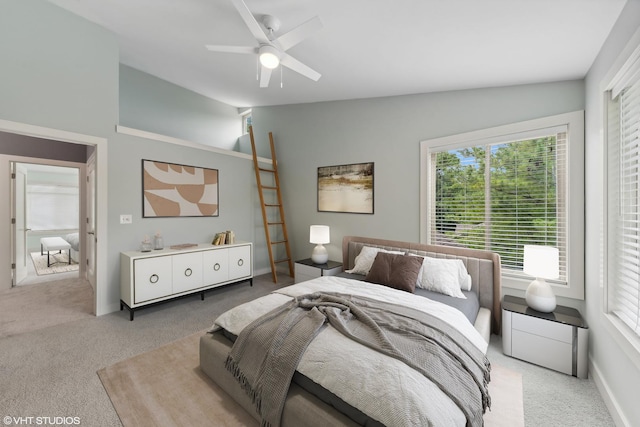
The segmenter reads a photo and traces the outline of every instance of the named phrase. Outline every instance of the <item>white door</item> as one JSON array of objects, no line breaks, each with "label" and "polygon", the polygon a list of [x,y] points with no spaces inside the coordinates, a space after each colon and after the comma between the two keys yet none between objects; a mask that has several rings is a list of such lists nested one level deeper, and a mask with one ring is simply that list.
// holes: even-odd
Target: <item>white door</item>
[{"label": "white door", "polygon": [[27,267],[28,258],[26,241],[28,229],[26,227],[26,175],[24,170],[19,163],[12,162],[12,169],[14,174],[12,194],[13,196],[13,236],[15,244],[13,258],[15,265],[15,273],[13,282],[13,286],[17,285],[26,278],[28,272]]},{"label": "white door", "polygon": [[96,288],[96,270],[95,266],[96,254],[96,247],[97,237],[95,233],[96,232],[95,209],[96,205],[95,188],[95,179],[96,175],[95,166],[95,156],[91,156],[87,165],[87,189],[86,193],[87,197],[87,222],[86,227],[87,233],[86,237],[87,275],[87,279],[95,292]]}]

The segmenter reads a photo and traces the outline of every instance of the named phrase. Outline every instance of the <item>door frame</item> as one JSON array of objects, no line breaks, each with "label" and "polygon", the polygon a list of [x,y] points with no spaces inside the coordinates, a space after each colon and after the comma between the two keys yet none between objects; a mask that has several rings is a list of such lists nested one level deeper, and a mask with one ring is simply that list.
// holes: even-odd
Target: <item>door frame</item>
[{"label": "door frame", "polygon": [[[83,163],[20,156],[6,155],[0,154],[0,157],[8,160],[10,164],[20,165],[33,164],[78,169],[79,203],[78,230],[81,237],[86,231],[86,222],[82,219],[86,217],[87,205],[87,190],[85,186],[87,165]],[[17,262],[17,250],[16,245],[18,236],[17,233],[16,224],[12,223],[11,240],[11,254],[12,264]],[[86,262],[79,262],[79,277],[85,277],[86,271]],[[80,261],[84,261],[86,257],[86,249],[81,244],[78,256]],[[12,194],[11,205],[11,218],[15,217],[16,213],[16,209],[14,195]],[[13,287],[17,286],[16,279],[14,276],[12,283]],[[12,178],[12,193],[15,187],[15,183]]]},{"label": "door frame", "polygon": [[[94,315],[107,314],[110,310],[108,298],[109,294],[107,271],[107,251],[108,245],[107,222],[106,216],[108,196],[107,191],[107,150],[108,140],[105,138],[23,123],[0,119],[0,131],[10,133],[39,138],[90,146],[95,147],[95,154],[96,186],[95,190],[96,206],[96,263],[96,288],[94,294]],[[0,254],[7,250],[5,259],[10,259],[11,244],[10,233],[11,227],[0,227],[0,239],[8,243],[0,249]],[[5,277],[6,282],[11,283],[11,266],[9,262],[0,263],[0,278]],[[9,225],[11,216],[10,207],[0,210],[0,220]],[[0,188],[0,198],[3,192],[8,192],[9,188]],[[6,194],[4,200],[9,200],[9,194]],[[82,220],[80,225],[85,225]]]}]

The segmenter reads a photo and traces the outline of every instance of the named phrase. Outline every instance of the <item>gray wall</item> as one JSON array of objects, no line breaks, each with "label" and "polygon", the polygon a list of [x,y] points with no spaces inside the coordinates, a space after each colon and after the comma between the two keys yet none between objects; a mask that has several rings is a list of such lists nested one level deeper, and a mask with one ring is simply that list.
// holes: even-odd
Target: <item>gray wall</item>
[{"label": "gray wall", "polygon": [[602,84],[607,84],[604,80],[614,62],[633,34],[640,29],[640,0],[630,0],[622,11],[619,20],[589,72],[586,81],[586,130],[585,175],[586,201],[586,273],[586,312],[589,329],[591,375],[603,383],[602,389],[606,387],[610,392],[611,401],[607,402],[611,406],[617,406],[620,415],[619,422],[632,426],[640,425],[640,405],[638,405],[638,384],[640,384],[640,354],[635,353],[635,363],[627,356],[611,332],[606,326],[602,313],[603,309],[602,266],[603,249],[602,244],[603,230],[602,226],[604,173],[603,164],[603,133]]},{"label": "gray wall", "polygon": [[[116,38],[104,29],[42,0],[0,0],[0,40],[11,42],[0,43],[0,94],[0,119],[105,138],[107,142],[108,167],[107,172],[108,206],[106,212],[98,212],[98,221],[106,222],[107,235],[97,237],[107,244],[106,265],[98,265],[98,269],[107,273],[104,282],[98,282],[98,314],[119,310],[119,252],[137,249],[143,236],[161,229],[167,244],[210,241],[215,232],[233,228],[239,240],[253,241],[255,221],[255,202],[251,161],[218,154],[208,149],[201,150],[115,133],[120,106],[125,112],[138,111],[137,116],[132,113],[127,125],[140,124],[146,131],[161,132],[160,123],[167,120],[167,112],[182,107],[158,105],[158,112],[150,112],[147,104],[138,102],[134,108],[127,108],[127,97],[119,104],[119,62]],[[211,218],[141,219],[141,158],[216,168],[220,169],[220,217]],[[208,129],[209,143],[234,144],[240,132],[241,120],[234,108],[213,101],[205,102],[191,92],[177,93],[174,85],[160,85],[157,79],[153,78],[137,94],[149,94],[149,88],[164,95],[162,99],[152,101],[161,104],[173,100],[189,111],[199,106],[201,114],[195,114],[192,121],[187,120],[188,114],[181,115],[177,127],[180,131],[169,135],[184,139],[192,138],[188,132],[190,128]],[[228,123],[237,122],[236,137],[230,136],[226,130],[216,134],[216,116]],[[133,215],[133,225],[119,225],[119,216],[126,213]],[[9,259],[9,238],[0,248],[0,257]],[[30,154],[36,157],[47,158],[50,150],[42,149]],[[140,72],[124,72],[137,81],[144,80]],[[268,263],[266,259],[257,263],[257,270]],[[197,125],[210,119],[210,123]]]},{"label": "gray wall", "polygon": [[[331,226],[331,243],[326,245],[331,259],[341,261],[341,240],[344,235],[362,235],[419,242],[419,142],[423,140],[584,109],[583,80],[554,83],[346,101],[328,102],[298,105],[252,108],[252,118],[260,155],[268,156],[268,141],[265,137],[270,130],[274,133],[286,214],[295,259],[308,258],[313,247],[308,241],[310,224],[325,224]],[[361,162],[375,162],[374,193],[374,215],[317,212],[317,167]]]},{"label": "gray wall", "polygon": [[237,146],[237,140],[241,133],[242,121],[237,108],[203,96],[127,66],[120,64],[119,92],[120,96],[119,111],[119,124],[125,126],[233,151]]}]

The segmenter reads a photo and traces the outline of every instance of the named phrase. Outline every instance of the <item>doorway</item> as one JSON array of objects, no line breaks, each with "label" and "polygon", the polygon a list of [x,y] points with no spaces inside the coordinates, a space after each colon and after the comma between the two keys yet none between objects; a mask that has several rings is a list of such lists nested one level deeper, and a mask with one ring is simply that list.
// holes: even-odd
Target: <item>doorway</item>
[{"label": "doorway", "polygon": [[[92,313],[97,316],[115,310],[108,304],[107,273],[105,268],[107,261],[106,251],[107,247],[107,223],[99,217],[98,212],[106,212],[107,198],[107,140],[104,138],[0,119],[0,180],[7,183],[0,186],[0,198],[7,201],[11,198],[9,181],[10,175],[9,160],[29,162],[39,161],[45,163],[68,160],[69,150],[82,153],[76,162],[86,165],[92,156],[95,162],[94,173],[94,210],[95,214],[93,235],[94,279],[92,283],[93,289]],[[11,227],[0,227],[0,249],[0,256],[7,260],[12,257],[13,249]],[[11,263],[0,263],[0,294],[7,289],[12,289],[11,284],[13,271]],[[87,202],[86,198],[80,201],[81,206],[80,237],[86,238],[87,228],[84,220],[86,216]],[[8,203],[5,209],[0,209],[0,221],[6,224],[11,224],[11,213]],[[86,258],[81,244],[80,249],[80,274],[86,274],[85,264]],[[23,139],[16,143],[15,138]],[[105,237],[98,241],[99,236]],[[86,175],[80,179],[86,180]],[[81,190],[81,195],[87,192]],[[62,144],[64,150],[59,149]]]},{"label": "doorway", "polygon": [[[81,175],[84,175],[84,164],[72,165],[68,163],[52,162],[48,163],[44,162],[21,162],[11,161],[12,181],[12,206],[14,269],[12,283],[13,287],[80,277],[81,251],[80,225],[81,211],[80,206],[81,192],[86,188],[81,181]],[[57,246],[49,247],[51,242],[57,242]]]}]

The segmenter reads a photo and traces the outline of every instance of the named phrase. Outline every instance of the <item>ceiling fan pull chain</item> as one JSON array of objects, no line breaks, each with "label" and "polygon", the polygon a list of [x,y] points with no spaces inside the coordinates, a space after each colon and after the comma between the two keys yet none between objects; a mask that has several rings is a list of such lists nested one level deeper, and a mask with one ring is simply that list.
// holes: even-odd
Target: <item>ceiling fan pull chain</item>
[{"label": "ceiling fan pull chain", "polygon": [[280,78],[281,76],[281,80],[280,85],[282,89],[283,87],[283,68],[284,67],[280,66],[281,73],[279,74],[281,74]]}]

